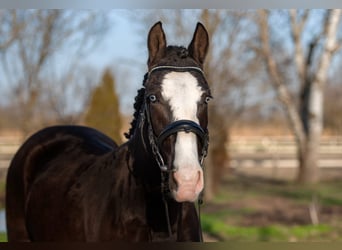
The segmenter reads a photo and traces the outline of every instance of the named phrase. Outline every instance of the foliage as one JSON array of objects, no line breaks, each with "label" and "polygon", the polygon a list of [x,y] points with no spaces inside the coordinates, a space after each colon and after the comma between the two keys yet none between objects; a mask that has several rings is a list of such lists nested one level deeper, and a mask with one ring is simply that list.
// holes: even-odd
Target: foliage
[{"label": "foliage", "polygon": [[120,133],[122,124],[118,97],[115,90],[115,82],[111,72],[107,69],[103,74],[101,81],[98,86],[94,89],[90,103],[90,105],[85,117],[84,121],[86,125],[93,127],[101,131],[109,136],[114,139],[119,145],[122,141]]}]

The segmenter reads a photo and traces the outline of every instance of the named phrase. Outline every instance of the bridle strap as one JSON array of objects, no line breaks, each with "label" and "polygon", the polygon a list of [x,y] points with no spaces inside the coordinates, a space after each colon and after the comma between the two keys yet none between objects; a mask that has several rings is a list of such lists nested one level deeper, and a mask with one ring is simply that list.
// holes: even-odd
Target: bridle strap
[{"label": "bridle strap", "polygon": [[[172,123],[163,129],[159,136],[155,136],[153,129],[149,110],[146,98],[145,97],[143,108],[141,112],[142,118],[140,127],[141,135],[144,138],[142,133],[143,128],[143,124],[146,118],[147,123],[148,137],[152,152],[157,163],[161,171],[161,189],[163,202],[164,204],[166,219],[168,233],[170,238],[172,238],[172,231],[170,222],[168,204],[166,198],[167,194],[170,192],[169,188],[167,184],[167,180],[169,172],[174,170],[168,170],[163,158],[161,154],[159,149],[165,139],[174,134],[182,131],[187,133],[191,132],[195,134],[200,138],[202,146],[202,150],[200,160],[200,164],[203,168],[203,161],[207,154],[209,142],[209,136],[208,131],[203,129],[200,125],[190,120],[179,120]],[[199,72],[204,75],[203,69],[193,66],[182,67],[176,66],[157,66],[148,71],[148,76],[152,73],[157,70],[194,70]],[[203,242],[203,238],[200,217],[200,207],[203,201],[201,196],[198,200],[198,214],[199,232],[199,236],[200,242]],[[144,139],[143,140],[143,143],[146,149],[146,147]]]},{"label": "bridle strap", "polygon": [[149,141],[152,152],[157,163],[162,172],[163,172],[167,171],[167,167],[161,154],[158,146],[156,137],[153,131],[152,123],[149,110],[147,103],[146,99],[144,107],[147,120],[147,124],[148,136]]},{"label": "bridle strap", "polygon": [[166,138],[173,134],[184,131],[183,132],[189,133],[191,132],[196,134],[201,140],[201,144],[204,145],[206,138],[205,133],[206,135],[206,133],[200,125],[190,120],[178,120],[176,121],[171,123],[167,126],[165,128],[160,134],[157,138],[157,145],[160,147]]},{"label": "bridle strap", "polygon": [[[162,200],[164,204],[165,214],[166,218],[167,230],[170,238],[172,238],[172,232],[170,220],[169,213],[168,205],[166,197],[170,191],[167,182],[169,172],[174,170],[168,171],[167,167],[159,150],[160,147],[164,140],[171,135],[181,131],[183,131],[187,133],[192,132],[194,133],[201,139],[202,149],[200,161],[201,166],[203,167],[203,161],[207,154],[209,142],[209,136],[208,131],[203,129],[201,126],[194,122],[189,120],[179,120],[170,124],[162,131],[158,137],[156,137],[153,131],[150,114],[146,100],[145,101],[144,109],[145,111],[143,117],[146,118],[148,125],[148,135],[149,141],[153,154],[158,165],[161,171],[161,184]],[[203,236],[201,224],[201,211],[200,207],[203,203],[202,192],[197,202],[197,211],[199,230],[199,241],[203,243]]]},{"label": "bridle strap", "polygon": [[[201,206],[203,203],[203,199],[204,198],[200,197],[197,202],[197,208],[198,206],[197,211],[198,209],[197,213],[198,217],[199,233],[198,231],[199,235],[199,239],[200,237],[199,241],[201,242],[205,241],[203,239],[203,234],[201,222]],[[199,195],[202,196],[202,193]]]},{"label": "bridle strap", "polygon": [[180,132],[190,133],[191,132],[197,135],[200,140],[202,148],[200,159],[199,159],[201,167],[203,167],[203,163],[204,159],[207,155],[208,148],[209,144],[209,136],[208,131],[206,128],[205,130],[198,124],[197,123],[190,120],[178,120],[176,121],[171,123],[167,126],[164,129],[159,135],[160,136],[156,137],[157,145],[158,149],[160,148],[165,139],[172,135],[177,133]]},{"label": "bridle strap", "polygon": [[204,71],[199,67],[193,66],[172,66],[165,65],[161,66],[157,66],[152,68],[148,73],[149,76],[152,72],[159,70],[177,70],[181,71],[190,70],[194,70],[199,72],[204,75]]}]

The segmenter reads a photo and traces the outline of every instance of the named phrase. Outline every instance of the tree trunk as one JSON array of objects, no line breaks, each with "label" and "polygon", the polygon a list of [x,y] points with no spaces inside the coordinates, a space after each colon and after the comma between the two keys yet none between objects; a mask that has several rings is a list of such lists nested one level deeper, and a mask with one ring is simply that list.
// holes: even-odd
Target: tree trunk
[{"label": "tree trunk", "polygon": [[[323,49],[319,59],[318,67],[311,76],[309,69],[311,62],[314,46],[310,48],[306,62],[304,60],[303,50],[301,47],[300,33],[305,24],[306,18],[298,25],[296,22],[296,14],[293,10],[291,13],[292,19],[292,34],[295,45],[295,60],[297,71],[302,87],[300,99],[300,108],[297,110],[281,75],[277,64],[272,55],[269,43],[268,18],[268,11],[260,10],[259,15],[260,39],[261,40],[262,52],[270,79],[278,94],[278,97],[282,104],[285,110],[297,143],[299,165],[297,181],[301,183],[315,183],[319,181],[319,156],[320,138],[323,126],[323,98],[324,88],[328,75],[328,71],[333,55],[339,47],[337,43],[337,29],[342,10],[328,10],[324,25],[323,33],[324,41]],[[315,38],[311,45],[315,45],[317,37]]]},{"label": "tree trunk", "polygon": [[319,157],[319,150],[316,144],[309,140],[307,140],[304,146],[304,148],[299,148],[299,146],[298,152],[299,165],[297,177],[297,182],[302,184],[307,183],[315,183],[319,181],[319,167],[318,163]]},{"label": "tree trunk", "polygon": [[[320,178],[319,169],[320,139],[323,128],[323,121],[324,89],[328,76],[328,71],[334,54],[339,46],[337,42],[337,29],[341,14],[341,10],[332,10],[328,11],[324,25],[324,33],[325,41],[322,54],[321,54],[318,67],[313,77],[306,77],[310,82],[305,83],[302,91],[301,106],[301,114],[302,122],[306,135],[304,144],[299,145],[299,161],[300,165],[297,180],[300,183],[314,183],[318,182]],[[312,51],[308,54],[311,56]]]},{"label": "tree trunk", "polygon": [[323,90],[318,82],[314,80],[314,82],[310,84],[310,90],[308,90],[308,101],[302,100],[307,104],[305,104],[307,112],[302,112],[302,122],[304,125],[306,135],[305,140],[303,144],[298,146],[299,160],[299,170],[297,180],[300,183],[315,183],[319,181],[319,166],[320,144],[320,139],[322,131],[323,123]]}]

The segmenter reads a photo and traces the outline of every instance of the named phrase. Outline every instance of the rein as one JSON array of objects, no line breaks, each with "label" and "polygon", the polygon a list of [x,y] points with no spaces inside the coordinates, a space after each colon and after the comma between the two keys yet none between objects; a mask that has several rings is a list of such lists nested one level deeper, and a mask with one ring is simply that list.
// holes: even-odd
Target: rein
[{"label": "rein", "polygon": [[[192,133],[196,134],[200,140],[202,148],[199,160],[201,166],[203,169],[203,163],[204,159],[207,155],[209,143],[209,134],[207,129],[203,129],[200,125],[190,120],[178,120],[167,125],[160,134],[156,136],[153,129],[149,106],[147,101],[147,97],[145,97],[143,108],[140,114],[141,116],[140,131],[143,139],[143,125],[146,118],[148,133],[148,140],[154,157],[161,171],[161,188],[167,223],[169,237],[172,238],[172,233],[167,202],[166,197],[168,197],[170,193],[168,182],[170,173],[177,171],[175,168],[168,169],[163,157],[160,152],[161,144],[170,136],[179,132]],[[168,66],[158,66],[153,68],[148,73],[148,77],[153,72],[159,70],[195,70],[204,75],[202,68],[189,66],[188,67]],[[202,231],[200,219],[200,205],[203,205],[202,193],[200,193],[198,201],[198,209],[199,231],[200,241],[203,241]],[[145,141],[143,140],[144,145],[146,149]]]}]

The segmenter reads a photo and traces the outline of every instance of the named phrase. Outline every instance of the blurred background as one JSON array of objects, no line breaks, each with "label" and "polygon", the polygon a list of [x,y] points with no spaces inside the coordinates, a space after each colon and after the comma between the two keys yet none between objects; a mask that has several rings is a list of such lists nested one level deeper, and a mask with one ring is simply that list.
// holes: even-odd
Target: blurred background
[{"label": "blurred background", "polygon": [[342,116],[342,31],[341,10],[113,10],[109,11],[53,10],[0,10],[0,232],[1,240],[6,241],[4,208],[5,184],[7,169],[14,153],[29,135],[46,126],[60,124],[79,124],[95,127],[109,135],[119,143],[125,142],[123,133],[128,131],[133,112],[134,98],[143,81],[143,76],[146,71],[148,30],[157,21],[162,20],[168,44],[188,46],[197,22],[202,22],[208,30],[211,40],[209,53],[206,60],[205,71],[214,97],[209,109],[210,151],[205,163],[206,184],[204,204],[202,208],[202,223],[206,241],[342,241]]}]

